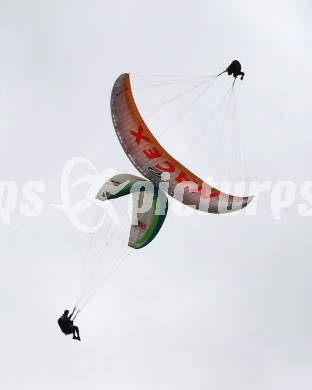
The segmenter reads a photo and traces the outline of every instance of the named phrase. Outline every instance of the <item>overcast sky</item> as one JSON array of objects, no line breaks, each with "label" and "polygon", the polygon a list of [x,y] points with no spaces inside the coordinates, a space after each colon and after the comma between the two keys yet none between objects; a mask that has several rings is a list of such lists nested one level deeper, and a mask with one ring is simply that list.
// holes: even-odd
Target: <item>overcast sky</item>
[{"label": "overcast sky", "polygon": [[[18,198],[8,227],[0,220],[1,246],[0,298],[1,308],[0,386],[7,390],[35,389],[146,390],[294,390],[310,390],[312,385],[312,313],[311,217],[299,216],[300,186],[311,179],[311,90],[312,80],[311,25],[312,9],[309,1],[182,1],[138,1],[0,0],[0,147],[1,181],[14,181],[18,189]],[[253,179],[275,183],[286,180],[295,183],[298,192],[293,204],[282,211],[280,220],[273,217],[270,191],[259,195],[256,216],[239,215],[232,218],[197,214],[182,219],[170,211],[163,229],[153,243],[142,251],[136,251],[87,306],[79,318],[82,342],[75,342],[60,333],[56,320],[64,309],[72,306],[78,286],[77,277],[90,237],[78,231],[65,214],[51,205],[62,203],[60,184],[62,171],[69,159],[77,156],[88,159],[102,173],[111,167],[118,172],[137,173],[119,146],[111,121],[109,103],[111,88],[116,77],[123,72],[170,74],[212,74],[235,58],[241,59],[247,77],[239,86],[240,124],[244,128],[246,153]],[[44,208],[38,217],[23,216],[20,207],[25,202],[22,191],[25,184],[34,180],[45,183],[45,191],[39,194]],[[80,190],[82,194],[89,188],[83,185]],[[85,167],[84,175],[92,168]]]}]

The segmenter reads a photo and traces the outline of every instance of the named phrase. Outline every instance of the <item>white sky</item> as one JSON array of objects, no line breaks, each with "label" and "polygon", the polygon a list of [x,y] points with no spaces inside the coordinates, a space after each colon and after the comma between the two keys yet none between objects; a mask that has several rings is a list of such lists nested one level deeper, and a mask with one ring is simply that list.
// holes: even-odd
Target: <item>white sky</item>
[{"label": "white sky", "polygon": [[[136,173],[115,138],[109,110],[110,91],[115,78],[122,72],[178,74],[210,74],[223,67],[234,58],[240,58],[247,76],[241,85],[240,107],[250,168],[256,180],[291,181],[298,186],[311,179],[311,91],[312,80],[311,27],[312,5],[307,1],[130,1],[94,1],[0,0],[0,147],[1,181],[16,181],[19,191],[18,203],[9,226],[0,225],[1,241],[1,311],[0,386],[7,390],[16,389],[169,390],[275,390],[312,389],[312,315],[310,309],[312,290],[311,239],[311,218],[298,216],[297,205],[302,202],[299,194],[279,221],[272,218],[269,193],[259,196],[257,216],[222,217],[213,215],[182,218],[170,213],[159,237],[148,247],[135,253],[83,312],[78,322],[83,341],[78,344],[58,331],[56,320],[64,309],[72,304],[82,255],[89,239],[74,228],[64,214],[50,205],[60,203],[60,178],[63,167],[72,156],[86,157],[101,171],[111,167],[120,172]],[[23,201],[22,187],[29,180],[44,181],[47,190],[40,196],[44,204],[43,214],[34,218],[22,216],[18,208]]]}]

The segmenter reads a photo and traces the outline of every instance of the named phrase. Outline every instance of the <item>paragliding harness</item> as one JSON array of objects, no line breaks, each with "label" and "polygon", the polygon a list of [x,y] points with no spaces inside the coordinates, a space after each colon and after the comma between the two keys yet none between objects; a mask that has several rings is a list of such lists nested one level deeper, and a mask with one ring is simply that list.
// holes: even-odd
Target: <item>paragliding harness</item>
[{"label": "paragliding harness", "polygon": [[[79,312],[79,309],[77,312],[76,310],[76,306],[73,310],[72,314],[71,314],[65,322],[63,316],[61,316],[58,320],[58,324],[62,332],[66,335],[74,334],[73,333],[73,324]],[[76,312],[75,316],[71,319],[71,317],[75,312],[76,311]]]},{"label": "paragliding harness", "polygon": [[234,86],[236,79],[239,76],[241,76],[240,79],[243,80],[245,73],[241,71],[241,65],[239,61],[237,60],[233,60],[229,66],[222,72],[218,74],[218,76],[222,75],[222,74],[227,72],[229,76],[232,75],[233,75],[234,78],[233,85]]}]

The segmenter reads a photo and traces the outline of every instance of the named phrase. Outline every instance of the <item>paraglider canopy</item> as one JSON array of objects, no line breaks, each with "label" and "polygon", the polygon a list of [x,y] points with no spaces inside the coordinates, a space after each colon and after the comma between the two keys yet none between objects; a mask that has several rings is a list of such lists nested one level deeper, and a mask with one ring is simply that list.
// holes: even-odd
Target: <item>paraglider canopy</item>
[{"label": "paraglider canopy", "polygon": [[164,174],[166,175],[165,183],[166,181],[165,191],[177,200],[191,207],[210,213],[222,214],[239,210],[247,206],[253,197],[249,196],[241,197],[222,192],[205,182],[182,164],[171,156],[160,144],[149,129],[139,111],[134,99],[130,81],[129,74],[123,74],[118,77],[113,87],[111,97],[111,110],[113,122],[117,136],[122,147],[132,163],[139,172],[158,187]]},{"label": "paraglider canopy", "polygon": [[147,245],[156,237],[164,222],[167,214],[168,206],[168,202],[167,197],[163,191],[158,187],[154,186],[152,182],[130,174],[120,174],[114,176],[101,187],[96,198],[103,201],[131,194],[133,195],[133,216],[128,246],[136,249],[140,249]]}]

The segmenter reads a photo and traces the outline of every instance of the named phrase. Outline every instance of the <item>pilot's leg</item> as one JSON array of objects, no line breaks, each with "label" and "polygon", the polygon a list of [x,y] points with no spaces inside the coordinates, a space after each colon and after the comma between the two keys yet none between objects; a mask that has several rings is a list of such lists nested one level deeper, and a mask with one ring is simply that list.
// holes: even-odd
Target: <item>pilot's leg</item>
[{"label": "pilot's leg", "polygon": [[76,329],[77,327],[72,325],[71,328],[71,332],[73,336],[73,338],[76,338]]},{"label": "pilot's leg", "polygon": [[71,327],[73,328],[73,338],[79,339],[80,340],[79,328],[76,326]]}]

